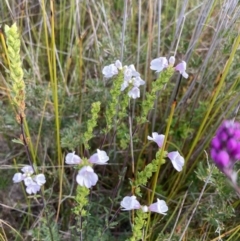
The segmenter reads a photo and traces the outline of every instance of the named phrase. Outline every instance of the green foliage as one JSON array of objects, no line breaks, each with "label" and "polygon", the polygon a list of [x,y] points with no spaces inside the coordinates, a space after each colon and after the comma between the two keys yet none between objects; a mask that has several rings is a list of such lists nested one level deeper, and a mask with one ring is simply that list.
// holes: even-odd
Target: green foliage
[{"label": "green foliage", "polygon": [[[46,220],[42,218],[38,226],[32,230],[32,240],[41,241],[58,241],[62,240],[61,235],[60,237],[59,232],[57,224],[54,222],[50,223],[50,227]],[[51,234],[50,232],[51,229]]]},{"label": "green foliage", "polygon": [[88,120],[87,125],[87,130],[84,134],[83,136],[84,140],[84,142],[87,150],[89,147],[89,143],[88,145],[89,140],[93,137],[93,130],[96,126],[97,124],[98,114],[100,110],[100,102],[96,102],[92,104],[91,114],[92,114],[91,118]]},{"label": "green foliage", "polygon": [[143,235],[143,229],[146,224],[147,213],[146,213],[141,210],[137,210],[136,213],[136,215],[134,219],[134,223],[132,229],[132,233],[133,231],[132,237],[127,241],[137,241],[142,239]]},{"label": "green foliage", "polygon": [[76,216],[80,216],[83,217],[87,215],[87,211],[86,208],[89,202],[88,197],[89,193],[89,189],[85,187],[83,187],[79,185],[77,185],[76,191],[75,202],[76,200],[76,205],[73,210],[73,211]]},{"label": "green foliage", "polygon": [[121,85],[123,81],[123,72],[120,72],[113,80],[113,85],[110,91],[111,99],[108,104],[106,108],[106,117],[105,115],[107,126],[105,132],[106,133],[111,130],[115,122],[115,118],[114,117],[116,116],[119,106],[119,97],[121,93]]},{"label": "green foliage", "polygon": [[149,111],[153,108],[153,104],[157,97],[157,93],[162,90],[162,89],[167,82],[168,82],[170,78],[173,74],[174,73],[174,69],[172,67],[168,67],[167,69],[159,74],[159,76],[156,81],[152,83],[152,87],[151,92],[148,92],[147,91],[145,100],[142,103],[141,117],[139,117],[137,121],[138,123],[142,123],[146,122],[146,118],[148,114]]}]

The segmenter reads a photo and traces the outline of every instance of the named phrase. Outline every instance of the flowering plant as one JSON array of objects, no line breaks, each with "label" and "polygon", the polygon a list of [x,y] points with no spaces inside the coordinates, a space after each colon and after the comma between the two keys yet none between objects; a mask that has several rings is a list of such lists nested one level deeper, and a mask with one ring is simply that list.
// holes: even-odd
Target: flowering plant
[{"label": "flowering plant", "polygon": [[[173,66],[175,62],[175,58],[176,57],[172,56],[168,59],[170,60],[168,62],[166,57],[160,57],[152,60],[150,64],[150,69],[157,71],[155,72],[160,72],[162,71],[169,66]],[[188,78],[188,74],[186,72],[186,63],[187,62],[183,61],[173,68],[177,71],[179,71],[181,75],[185,78]]]},{"label": "flowering plant", "polygon": [[133,64],[130,64],[132,65],[122,67],[122,63],[118,60],[114,63],[116,64],[111,64],[103,68],[102,72],[105,78],[110,78],[118,74],[118,71],[121,70],[123,71],[124,78],[121,87],[121,91],[124,91],[128,86],[130,89],[128,95],[129,97],[135,99],[140,97],[140,90],[139,88],[140,86],[145,84],[145,81],[141,79],[140,75],[141,74],[137,72]]},{"label": "flowering plant", "polygon": [[[167,156],[170,160],[172,162],[173,166],[178,172],[182,171],[182,168],[184,164],[184,159],[180,154],[178,151],[168,152]],[[148,136],[148,140],[152,140],[153,141],[157,144],[159,148],[162,148],[165,136],[162,134],[159,135],[157,132],[153,132],[152,135],[152,137]]]},{"label": "flowering plant", "polygon": [[157,199],[157,202],[153,203],[148,207],[146,205],[142,206],[141,206],[139,202],[137,201],[136,196],[132,195],[134,196],[128,196],[124,197],[122,201],[121,202],[121,206],[123,211],[127,211],[136,209],[140,209],[144,212],[148,212],[149,211],[154,212],[165,215],[168,210],[168,206],[167,206],[165,201]]},{"label": "flowering plant", "polygon": [[98,177],[91,166],[94,164],[103,165],[107,164],[107,162],[109,158],[105,151],[104,151],[97,149],[97,153],[93,154],[89,159],[89,160],[84,161],[77,155],[74,153],[76,152],[68,153],[65,158],[65,163],[68,164],[80,165],[81,167],[76,177],[76,180],[79,185],[88,188],[90,188],[96,184],[98,180]]},{"label": "flowering plant", "polygon": [[217,167],[231,180],[235,182],[236,182],[236,175],[234,171],[233,172],[233,167],[236,162],[240,160],[240,124],[239,122],[229,121],[228,120],[223,122],[221,126],[218,129],[214,138],[212,139],[211,144],[211,156]]},{"label": "flowering plant", "polygon": [[34,173],[32,166],[26,165],[21,169],[22,173],[15,173],[12,180],[13,180],[14,183],[18,183],[22,181],[23,181],[26,187],[26,192],[29,194],[36,194],[39,190],[40,192],[40,188],[46,181],[44,174],[41,174],[33,175]]}]

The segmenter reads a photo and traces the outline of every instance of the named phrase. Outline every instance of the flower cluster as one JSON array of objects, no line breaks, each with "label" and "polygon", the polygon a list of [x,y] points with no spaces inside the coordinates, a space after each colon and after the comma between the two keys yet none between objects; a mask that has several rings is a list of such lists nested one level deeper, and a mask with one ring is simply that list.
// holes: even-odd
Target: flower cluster
[{"label": "flower cluster", "polygon": [[[171,161],[173,165],[173,166],[178,172],[182,171],[182,170],[184,163],[184,158],[180,155],[178,151],[168,152],[167,156]],[[160,135],[156,132],[153,132],[152,135],[152,137],[148,136],[147,139],[150,140],[155,141],[153,142],[157,143],[158,147],[161,148],[164,142],[164,140],[165,136],[161,134]]]},{"label": "flower cluster", "polygon": [[105,78],[110,78],[118,74],[119,70],[123,71],[124,76],[124,80],[121,86],[121,91],[124,91],[128,86],[130,90],[127,95],[131,98],[135,99],[140,97],[140,90],[139,88],[140,86],[145,84],[145,81],[141,79],[140,75],[136,70],[133,64],[130,64],[132,65],[122,67],[122,63],[118,60],[114,63],[116,64],[110,64],[109,66],[105,66],[102,71],[103,74]]},{"label": "flower cluster", "polygon": [[[90,188],[96,184],[98,180],[98,176],[97,175],[94,171],[92,167],[92,164],[105,165],[109,159],[105,151],[104,151],[97,149],[97,153],[93,154],[89,159],[88,161],[89,165],[86,165],[84,166],[79,170],[77,175],[76,178],[77,183],[81,186],[83,186],[87,188]],[[83,161],[79,156],[74,153],[76,152],[71,152],[73,153],[69,153],[66,155],[65,162],[67,164],[74,165],[78,165],[82,163]]]},{"label": "flower cluster", "polygon": [[228,176],[232,174],[233,168],[234,165],[236,161],[240,160],[240,123],[238,122],[228,121],[224,121],[220,127],[218,129],[214,138],[212,139],[211,144],[211,156],[213,160],[219,169]]},{"label": "flower cluster", "polygon": [[18,183],[22,181],[23,181],[26,187],[26,192],[29,194],[36,194],[39,190],[40,192],[40,188],[46,181],[44,174],[40,174],[34,175],[34,171],[32,167],[28,165],[26,166],[25,166],[21,169],[22,173],[15,173],[12,180],[13,180],[14,183]]},{"label": "flower cluster", "polygon": [[122,201],[121,202],[121,206],[123,211],[127,211],[137,209],[142,209],[143,212],[147,212],[149,211],[154,212],[165,215],[168,210],[168,206],[167,206],[165,201],[157,199],[157,202],[154,203],[149,206],[141,206],[139,202],[137,201],[136,196],[132,195],[134,196],[128,196],[124,197]]},{"label": "flower cluster", "polygon": [[[175,57],[173,56],[171,56],[168,61],[166,57],[160,57],[155,59],[151,61],[150,65],[150,69],[157,71],[155,72],[160,72],[162,71],[169,66],[173,66],[175,62]],[[179,71],[181,75],[185,78],[188,78],[188,74],[186,72],[186,63],[187,62],[183,61],[173,68],[177,71]]]}]

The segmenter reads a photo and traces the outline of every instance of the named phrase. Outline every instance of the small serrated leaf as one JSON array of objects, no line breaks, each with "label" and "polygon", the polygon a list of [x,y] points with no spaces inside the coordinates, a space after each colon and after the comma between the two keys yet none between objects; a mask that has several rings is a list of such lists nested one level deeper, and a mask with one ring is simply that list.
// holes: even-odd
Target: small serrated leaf
[{"label": "small serrated leaf", "polygon": [[17,143],[23,145],[24,145],[23,141],[19,139],[13,139],[12,142]]}]

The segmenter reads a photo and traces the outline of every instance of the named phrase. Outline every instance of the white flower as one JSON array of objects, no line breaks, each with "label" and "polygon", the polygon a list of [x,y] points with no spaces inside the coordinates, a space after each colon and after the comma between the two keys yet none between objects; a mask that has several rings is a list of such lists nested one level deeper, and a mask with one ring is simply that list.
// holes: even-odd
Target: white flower
[{"label": "white flower", "polygon": [[17,183],[22,181],[24,177],[23,177],[22,173],[15,173],[12,180],[13,180],[14,183]]},{"label": "white flower", "polygon": [[25,186],[29,186],[29,185],[34,183],[33,179],[31,177],[27,177],[23,180],[25,185]]},{"label": "white flower", "polygon": [[153,59],[150,64],[150,69],[155,70],[157,72],[161,72],[163,69],[168,67],[168,62],[166,57],[158,57],[160,58]]},{"label": "white flower", "polygon": [[186,63],[187,62],[183,61],[175,67],[175,70],[179,71],[182,76],[187,79],[188,78],[188,74],[186,72]]},{"label": "white flower", "polygon": [[96,184],[98,180],[98,176],[95,174],[93,168],[89,166],[84,166],[84,167],[80,169],[76,177],[76,180],[79,185],[82,186],[89,188],[90,188]]},{"label": "white flower", "polygon": [[123,209],[121,210],[126,211],[136,209],[140,209],[141,205],[140,204],[136,199],[136,196],[126,196],[126,198],[125,196],[121,202],[121,206]]},{"label": "white flower", "polygon": [[128,92],[128,96],[131,98],[135,99],[140,97],[140,89],[138,87],[134,87]]},{"label": "white flower", "polygon": [[15,183],[23,181],[26,187],[26,192],[29,194],[35,194],[40,190],[40,186],[44,184],[46,181],[44,174],[39,174],[35,176],[33,175],[34,171],[32,166],[26,165],[28,166],[25,166],[20,170],[24,173],[18,173],[14,174],[13,181]]},{"label": "white flower", "polygon": [[73,153],[68,153],[65,158],[65,163],[68,164],[77,164],[81,163],[82,160],[81,159],[78,155],[75,155],[75,152],[71,152]]},{"label": "white flower", "polygon": [[40,174],[36,175],[33,179],[39,186],[41,186],[46,183],[45,175],[43,174]]},{"label": "white flower", "polygon": [[128,66],[125,66],[124,69],[124,81],[128,81],[132,79],[134,77],[139,77],[140,75],[136,70],[133,64],[132,64]]},{"label": "white flower", "polygon": [[152,135],[152,137],[148,136],[147,139],[150,140],[151,140],[158,144],[158,147],[161,148],[163,144],[165,136],[161,134],[160,135],[156,132],[153,132]]},{"label": "white flower", "polygon": [[95,164],[103,165],[107,163],[106,162],[110,159],[109,158],[106,153],[105,151],[100,151],[102,150],[97,149],[97,153],[93,154],[89,159],[89,162]]},{"label": "white flower", "polygon": [[115,63],[115,65],[120,71],[122,68],[122,64],[118,59]]},{"label": "white flower", "polygon": [[110,65],[104,67],[102,71],[103,74],[105,78],[109,78],[113,77],[113,76],[118,74],[118,70],[116,66],[114,64],[110,64]]},{"label": "white flower", "polygon": [[174,151],[169,153],[167,154],[169,155],[167,155],[171,161],[174,167],[178,172],[182,171],[182,170],[184,163],[184,158],[180,155],[178,151]]},{"label": "white flower", "polygon": [[136,77],[133,77],[132,79],[132,83],[134,87],[138,87],[145,84],[145,81],[140,78],[140,76]]},{"label": "white flower", "polygon": [[24,166],[21,170],[24,174],[23,175],[24,177],[31,176],[34,172],[33,168],[31,167],[33,166],[28,165]]},{"label": "white flower", "polygon": [[39,190],[40,192],[40,186],[36,183],[34,182],[30,184],[26,187],[26,192],[29,194],[36,194]]},{"label": "white flower", "polygon": [[166,213],[168,210],[168,206],[167,206],[165,201],[163,200],[161,200],[157,199],[157,202],[150,205],[148,209],[153,212],[156,212],[160,214],[166,215]]}]

